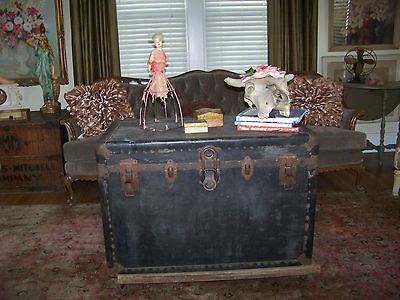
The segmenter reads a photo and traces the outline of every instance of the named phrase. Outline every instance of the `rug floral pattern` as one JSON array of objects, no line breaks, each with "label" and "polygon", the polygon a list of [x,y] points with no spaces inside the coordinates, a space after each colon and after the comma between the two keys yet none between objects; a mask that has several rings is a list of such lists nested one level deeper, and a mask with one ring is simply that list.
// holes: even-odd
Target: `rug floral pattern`
[{"label": "rug floral pattern", "polygon": [[400,299],[400,200],[392,197],[387,193],[382,192],[378,194],[343,193],[319,194],[317,202],[314,248],[314,262],[321,265],[321,272],[313,275],[252,280],[205,282],[169,284],[147,284],[129,285],[122,289],[116,282],[117,268],[107,268],[105,258],[100,204],[84,204],[71,207],[60,205],[34,205],[0,206],[0,299],[299,299]]}]

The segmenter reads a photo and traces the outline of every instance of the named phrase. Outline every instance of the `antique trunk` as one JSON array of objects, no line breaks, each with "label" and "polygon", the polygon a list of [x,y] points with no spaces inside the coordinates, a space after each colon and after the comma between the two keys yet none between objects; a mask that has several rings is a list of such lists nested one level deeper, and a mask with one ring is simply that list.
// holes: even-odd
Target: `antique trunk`
[{"label": "antique trunk", "polygon": [[182,127],[161,132],[141,129],[131,120],[118,122],[109,128],[97,150],[98,170],[106,254],[108,266],[120,265],[124,269],[118,276],[119,283],[230,279],[303,274],[319,271],[319,266],[312,263],[312,257],[318,145],[316,139],[303,128],[296,134],[288,133],[237,132],[232,119],[227,117],[223,127],[210,128],[209,133],[184,134]]}]

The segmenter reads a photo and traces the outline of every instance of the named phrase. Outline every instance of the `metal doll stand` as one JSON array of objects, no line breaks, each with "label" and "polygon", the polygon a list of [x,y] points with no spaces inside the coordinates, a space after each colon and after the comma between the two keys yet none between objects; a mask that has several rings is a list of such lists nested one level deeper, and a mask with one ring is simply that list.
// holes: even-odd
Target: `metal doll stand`
[{"label": "metal doll stand", "polygon": [[[175,90],[170,82],[167,77],[167,85],[168,93],[166,98],[159,98],[161,103],[163,107],[165,122],[164,123],[160,122],[158,117],[157,102],[157,96],[150,93],[150,88],[152,81],[151,77],[144,90],[142,98],[142,103],[140,109],[140,119],[139,124],[145,129],[149,129],[154,131],[158,131],[167,130],[176,127],[183,127],[183,117],[182,112],[181,105]],[[154,117],[153,121],[147,120],[146,117],[146,112],[148,112],[148,101],[151,95],[151,102],[154,108]],[[168,114],[167,103],[171,98],[173,105],[173,110],[174,120],[168,120]]]}]

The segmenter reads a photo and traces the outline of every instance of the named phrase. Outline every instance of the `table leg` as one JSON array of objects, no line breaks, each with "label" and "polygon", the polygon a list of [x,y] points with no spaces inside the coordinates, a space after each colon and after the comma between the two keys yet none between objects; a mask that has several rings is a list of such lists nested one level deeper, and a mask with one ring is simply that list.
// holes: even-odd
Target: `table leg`
[{"label": "table leg", "polygon": [[394,174],[394,180],[392,194],[394,196],[400,196],[399,194],[400,184],[400,121],[399,123],[399,127],[397,135],[397,142],[394,159],[394,169],[395,167]]},{"label": "table leg", "polygon": [[385,115],[387,96],[387,90],[384,89],[383,92],[382,111],[381,117],[380,132],[380,143],[378,148],[378,152],[379,166],[382,167],[383,163],[383,159],[385,148],[384,142],[385,130]]}]

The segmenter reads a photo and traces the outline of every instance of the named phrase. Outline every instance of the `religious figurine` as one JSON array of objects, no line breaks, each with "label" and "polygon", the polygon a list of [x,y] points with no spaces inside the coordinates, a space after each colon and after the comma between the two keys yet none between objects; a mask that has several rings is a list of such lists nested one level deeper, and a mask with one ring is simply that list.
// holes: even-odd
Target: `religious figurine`
[{"label": "religious figurine", "polygon": [[48,39],[46,35],[46,30],[43,22],[40,26],[40,34],[26,40],[26,43],[35,50],[35,55],[38,56],[35,67],[35,74],[37,77],[43,93],[43,98],[44,104],[41,109],[42,112],[47,113],[56,113],[60,111],[60,104],[57,99],[55,99],[53,88],[54,82],[54,54],[50,46]]},{"label": "religious figurine", "polygon": [[[159,98],[164,107],[164,111],[166,123],[165,124],[165,130],[169,129],[167,121],[167,100],[169,92],[173,101],[175,122],[178,123],[178,114],[176,108],[176,104],[177,102],[181,121],[181,126],[183,126],[183,120],[181,106],[175,90],[165,74],[165,69],[167,61],[167,57],[162,49],[163,41],[163,37],[161,33],[155,33],[152,37],[155,49],[152,50],[148,60],[148,69],[152,74],[149,81],[144,90],[142,98],[142,105],[140,109],[140,123],[144,129],[147,129],[146,118],[146,114],[148,98],[151,94],[152,102],[155,106],[155,100]],[[154,110],[155,116],[154,121],[158,123],[157,113],[156,109]]]}]

